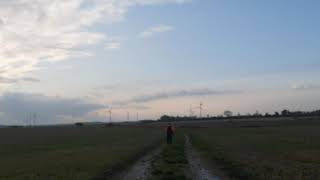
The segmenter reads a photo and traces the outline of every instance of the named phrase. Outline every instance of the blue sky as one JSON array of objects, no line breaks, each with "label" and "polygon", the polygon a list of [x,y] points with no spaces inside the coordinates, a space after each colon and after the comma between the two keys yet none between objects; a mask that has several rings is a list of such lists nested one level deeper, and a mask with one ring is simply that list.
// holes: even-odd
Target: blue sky
[{"label": "blue sky", "polygon": [[[53,104],[64,104],[77,107],[82,103],[88,109],[76,116],[69,112],[58,112],[54,115],[41,114],[49,120],[43,123],[83,120],[89,121],[105,119],[107,108],[113,107],[116,120],[123,120],[125,116],[123,112],[139,113],[141,118],[156,118],[165,113],[172,115],[187,115],[189,106],[197,107],[200,101],[204,103],[208,114],[215,115],[220,114],[227,109],[243,113],[259,111],[264,112],[272,112],[283,108],[308,110],[319,109],[320,89],[319,75],[320,63],[320,44],[319,40],[320,30],[320,22],[319,1],[277,0],[259,1],[247,0],[121,0],[117,1],[107,0],[72,0],[65,2],[61,0],[36,2],[25,2],[17,0],[10,2],[0,1],[0,44],[5,48],[0,51],[1,102],[8,103],[8,97],[17,96],[15,101],[23,107],[26,99],[31,99],[27,102],[52,108]],[[1,113],[3,123],[25,123],[10,114],[27,114],[36,111],[36,105],[33,109],[7,109]],[[53,97],[60,99],[62,103],[53,103]],[[142,98],[145,101],[134,101]]]}]

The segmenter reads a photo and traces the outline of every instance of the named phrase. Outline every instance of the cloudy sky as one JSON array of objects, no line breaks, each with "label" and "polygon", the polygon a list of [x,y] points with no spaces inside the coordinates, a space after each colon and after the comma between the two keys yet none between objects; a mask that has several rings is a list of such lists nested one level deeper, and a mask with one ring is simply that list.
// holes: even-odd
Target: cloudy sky
[{"label": "cloudy sky", "polygon": [[316,0],[303,1],[299,0],[241,0],[100,0],[0,0],[0,124],[28,124],[34,119],[43,124],[64,123],[79,121],[107,121],[108,109],[112,107],[113,121],[126,120],[129,111],[131,120],[135,120],[139,113],[139,119],[158,118],[161,114],[178,115],[190,115],[190,106],[197,115],[200,101],[204,104],[204,114],[219,115],[226,109],[241,113],[264,112],[272,112],[286,108],[293,110],[309,110],[320,109],[320,16],[320,2]]}]

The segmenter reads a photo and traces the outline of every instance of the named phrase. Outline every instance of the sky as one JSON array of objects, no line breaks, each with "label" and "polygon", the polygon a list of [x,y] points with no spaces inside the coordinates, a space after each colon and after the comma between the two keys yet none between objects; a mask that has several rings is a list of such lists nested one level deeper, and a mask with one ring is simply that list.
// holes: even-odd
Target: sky
[{"label": "sky", "polygon": [[121,121],[128,120],[128,112],[130,120],[145,119],[156,119],[165,114],[176,116],[199,115],[199,103],[203,103],[203,115],[220,115],[226,110],[244,114],[258,111],[262,113],[279,111],[283,109],[308,111],[320,109],[320,21],[320,2],[316,0],[301,1],[295,0],[119,0],[0,0],[0,124],[30,124],[35,120],[37,124],[71,123],[79,121],[108,121],[110,108],[112,111],[112,121]]}]

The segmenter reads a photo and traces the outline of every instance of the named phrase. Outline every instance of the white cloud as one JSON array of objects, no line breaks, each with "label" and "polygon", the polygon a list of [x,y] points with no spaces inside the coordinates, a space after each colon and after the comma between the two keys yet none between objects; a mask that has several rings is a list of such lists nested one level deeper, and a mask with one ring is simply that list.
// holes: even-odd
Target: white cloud
[{"label": "white cloud", "polygon": [[307,84],[294,84],[292,87],[292,89],[297,90],[315,90],[320,89],[320,85],[314,84],[310,84],[311,83]]},{"label": "white cloud", "polygon": [[49,124],[67,122],[61,117],[69,118],[73,117],[79,119],[90,115],[90,113],[107,107],[99,104],[86,102],[82,100],[78,99],[69,99],[58,97],[52,97],[39,94],[13,93],[5,93],[0,96],[0,112],[3,116],[0,116],[0,124],[21,124],[30,123],[30,116],[35,114],[39,117],[37,117],[38,124]]},{"label": "white cloud", "polygon": [[174,30],[174,27],[167,25],[161,24],[163,25],[158,25],[147,29],[147,30],[140,33],[139,36],[139,37],[143,38],[147,38],[151,37],[156,34],[161,33],[169,32],[170,31]]},{"label": "white cloud", "polygon": [[121,46],[120,42],[109,42],[111,43],[107,43],[106,48],[106,49],[113,50],[119,49]]},{"label": "white cloud", "polygon": [[113,37],[111,38],[110,38],[107,40],[106,41],[105,49],[108,50],[116,50],[121,48],[121,44],[122,38],[118,37]]},{"label": "white cloud", "polygon": [[22,82],[31,82],[35,83],[36,82],[40,82],[40,80],[35,78],[29,77],[18,78],[14,79],[12,78],[8,78],[0,77],[0,83],[6,84],[10,84]]},{"label": "white cloud", "polygon": [[[8,1],[0,0],[0,76],[4,78],[18,78],[38,69],[41,62],[52,62],[66,60],[77,57],[90,56],[90,52],[82,51],[83,47],[100,43],[107,39],[105,33],[95,32],[88,29],[98,23],[110,24],[123,20],[125,15],[130,7],[166,3],[183,3],[189,0],[66,0],[12,0]],[[151,29],[151,33],[163,32],[172,30],[172,27],[166,26],[160,26],[155,28]],[[107,48],[112,49],[120,48],[120,42],[107,42]]]},{"label": "white cloud", "polygon": [[215,90],[207,88],[202,88],[204,89],[199,89],[181,90],[165,91],[161,92],[157,92],[150,94],[142,94],[125,101],[120,101],[115,104],[117,104],[126,105],[132,103],[146,103],[161,100],[165,100],[183,97],[185,98],[190,97],[212,96],[220,96],[243,93],[242,91],[230,90]]}]

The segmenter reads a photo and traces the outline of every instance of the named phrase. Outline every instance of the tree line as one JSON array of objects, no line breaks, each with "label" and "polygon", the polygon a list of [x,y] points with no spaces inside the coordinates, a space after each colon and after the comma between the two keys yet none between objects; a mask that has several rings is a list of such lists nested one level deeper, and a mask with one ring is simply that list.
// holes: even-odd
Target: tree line
[{"label": "tree line", "polygon": [[235,115],[233,112],[228,110],[223,113],[223,115],[212,116],[208,115],[206,116],[208,117],[184,116],[173,116],[165,115],[161,116],[159,120],[158,121],[164,122],[181,121],[202,120],[212,120],[231,119],[235,119],[256,118],[262,118],[266,117],[270,118],[275,117],[273,118],[280,117],[303,117],[320,116],[320,110],[310,111],[290,111],[286,109],[283,110],[279,112],[275,112],[272,114],[268,113],[262,114],[258,112],[258,111],[252,114],[248,114],[242,115],[239,113]]}]

